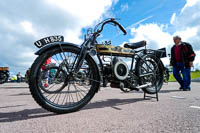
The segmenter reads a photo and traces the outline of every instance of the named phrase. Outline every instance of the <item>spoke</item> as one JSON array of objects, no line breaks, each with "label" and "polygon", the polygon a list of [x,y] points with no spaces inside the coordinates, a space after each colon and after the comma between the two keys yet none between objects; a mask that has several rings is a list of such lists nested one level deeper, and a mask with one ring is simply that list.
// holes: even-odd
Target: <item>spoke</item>
[{"label": "spoke", "polygon": [[153,71],[154,70],[150,68],[148,64],[147,65],[148,60],[144,60],[146,61],[142,61],[146,64],[147,67]]},{"label": "spoke", "polygon": [[59,97],[58,98],[57,105],[59,103],[60,95],[61,97],[62,93],[58,93]]},{"label": "spoke", "polygon": [[51,100],[56,94],[55,92],[51,98],[48,99]]},{"label": "spoke", "polygon": [[63,99],[62,104],[63,106],[67,93],[65,93],[65,95]]},{"label": "spoke", "polygon": [[[48,97],[52,94],[49,94],[44,97]],[[43,92],[43,94],[44,94],[44,93]]]},{"label": "spoke", "polygon": [[[71,65],[71,60],[69,58],[69,62]],[[72,55],[72,52],[70,57],[74,57]],[[68,54],[68,59],[69,57],[69,52]]]},{"label": "spoke", "polygon": [[54,103],[58,95],[58,93],[56,93],[56,96],[53,101]]},{"label": "spoke", "polygon": [[[62,47],[63,46],[60,46],[62,51],[61,53],[63,54],[67,64],[65,64],[69,66],[68,62],[67,61],[66,54],[65,56],[64,51]],[[62,59],[62,55],[60,53],[60,55]],[[67,69],[68,69],[68,68],[67,67]]]},{"label": "spoke", "polygon": [[46,90],[49,90],[55,86],[57,84],[55,84],[53,85]]},{"label": "spoke", "polygon": [[[71,52],[66,52],[62,50],[63,51],[59,53],[59,52],[55,54],[50,57],[48,57],[52,59],[52,63],[56,63],[55,67],[51,68],[51,66],[46,69],[49,73],[48,78],[45,77],[47,77],[46,72],[41,69],[39,74],[38,81],[38,86],[40,83],[41,94],[48,100],[46,101],[54,104],[54,105],[59,107],[60,106],[68,108],[69,107],[73,106],[83,100],[88,94],[92,85],[97,82],[99,83],[101,81],[96,80],[95,77],[92,72],[90,64],[91,63],[84,60],[82,65],[78,73],[76,74],[72,74],[68,75],[70,70],[72,73],[75,66],[76,66],[77,60],[80,56],[78,54]],[[67,80],[69,80],[67,84],[65,86],[63,78],[66,78],[66,74],[68,77],[73,76]],[[46,89],[44,86],[48,79],[49,83],[48,81],[49,86]],[[59,71],[61,66],[62,68],[57,77],[55,78],[56,73]]]},{"label": "spoke", "polygon": [[75,59],[72,66],[72,71],[74,68],[75,63],[76,64],[77,59],[79,55],[76,55]]},{"label": "spoke", "polygon": [[70,95],[72,99],[72,100],[74,104],[74,101],[72,93],[70,93]]},{"label": "spoke", "polygon": [[60,67],[60,64],[53,56],[50,58],[53,58]]},{"label": "spoke", "polygon": [[[80,98],[80,101],[82,99],[81,95],[79,93],[81,92],[78,92],[78,94]],[[83,97],[84,97],[84,96],[83,95]]]},{"label": "spoke", "polygon": [[75,89],[76,88],[79,93],[78,94],[80,93],[82,95],[82,97],[86,97],[85,96],[83,93],[82,94],[80,90],[79,92],[78,89],[74,84]]},{"label": "spoke", "polygon": [[69,92],[70,86],[71,84],[68,85],[67,93],[65,94],[68,94],[67,97],[65,104],[66,106],[67,102],[69,96]]},{"label": "spoke", "polygon": [[87,86],[86,88],[86,85],[84,85],[82,86],[88,90],[89,90],[91,89]]},{"label": "spoke", "polygon": [[57,58],[57,54],[55,54],[56,59],[59,61],[58,56]]},{"label": "spoke", "polygon": [[85,77],[86,79],[96,82],[101,82],[87,77]]},{"label": "spoke", "polygon": [[143,71],[144,72],[142,73],[147,72],[146,68],[142,66]]},{"label": "spoke", "polygon": [[80,91],[81,89],[80,93],[83,92],[87,95],[88,94],[84,91],[86,90],[83,90],[79,87],[75,85],[73,86],[76,86]]},{"label": "spoke", "polygon": [[77,92],[76,91],[77,103],[79,100],[78,99],[77,91],[78,92],[77,87],[76,89],[76,86],[75,89]]},{"label": "spoke", "polygon": [[[78,88],[76,87],[76,85],[73,84],[77,91],[77,92],[81,100],[83,96],[84,97],[85,95],[83,93],[81,93],[81,91],[78,90]],[[82,95],[82,97],[81,96]],[[79,93],[80,93],[80,94]],[[81,95],[80,95],[81,94]]]}]

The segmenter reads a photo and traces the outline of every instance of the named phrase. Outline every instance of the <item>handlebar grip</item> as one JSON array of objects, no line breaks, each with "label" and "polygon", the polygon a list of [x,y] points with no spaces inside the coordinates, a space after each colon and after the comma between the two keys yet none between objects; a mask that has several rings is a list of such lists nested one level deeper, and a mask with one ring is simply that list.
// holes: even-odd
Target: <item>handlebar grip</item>
[{"label": "handlebar grip", "polygon": [[118,25],[119,27],[124,34],[125,36],[127,33],[123,26],[119,24]]}]

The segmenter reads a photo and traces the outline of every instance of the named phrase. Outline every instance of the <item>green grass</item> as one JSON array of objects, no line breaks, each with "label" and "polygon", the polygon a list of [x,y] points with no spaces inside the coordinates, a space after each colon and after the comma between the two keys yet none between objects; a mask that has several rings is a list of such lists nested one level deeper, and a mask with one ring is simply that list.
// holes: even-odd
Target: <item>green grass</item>
[{"label": "green grass", "polygon": [[[195,71],[197,72],[191,72],[191,79],[199,78],[200,76],[200,71]],[[176,81],[176,80],[171,72],[169,79],[169,82],[173,82]]]}]

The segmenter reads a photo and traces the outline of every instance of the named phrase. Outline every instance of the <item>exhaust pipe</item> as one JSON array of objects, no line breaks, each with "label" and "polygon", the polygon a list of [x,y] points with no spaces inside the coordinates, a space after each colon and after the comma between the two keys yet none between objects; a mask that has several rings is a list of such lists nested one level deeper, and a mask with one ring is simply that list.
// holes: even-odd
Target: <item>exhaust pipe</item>
[{"label": "exhaust pipe", "polygon": [[149,83],[136,87],[139,89],[144,88],[153,84],[150,83]]}]

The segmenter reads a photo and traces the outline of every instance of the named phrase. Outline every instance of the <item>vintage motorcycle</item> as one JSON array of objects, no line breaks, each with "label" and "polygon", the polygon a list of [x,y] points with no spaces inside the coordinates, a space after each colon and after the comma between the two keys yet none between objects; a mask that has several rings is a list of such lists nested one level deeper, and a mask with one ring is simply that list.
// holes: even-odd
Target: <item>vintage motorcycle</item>
[{"label": "vintage motorcycle", "polygon": [[[89,29],[87,34],[85,35],[85,39],[81,46],[72,43],[64,42],[64,36],[51,36],[39,40],[34,43],[40,49],[34,54],[38,55],[31,67],[29,82],[30,91],[35,101],[46,110],[57,113],[67,113],[77,111],[87,104],[100,89],[101,86],[106,87],[109,83],[112,88],[119,88],[125,92],[142,89],[145,93],[154,94],[160,90],[163,84],[164,71],[164,66],[160,58],[166,56],[166,49],[156,50],[146,49],[146,41],[143,41],[135,43],[128,43],[124,44],[124,48],[118,46],[114,46],[107,42],[102,44],[98,43],[97,40],[106,24],[110,24],[120,28],[120,29],[126,36],[126,30],[113,18],[109,18],[96,25],[94,29]],[[126,63],[129,58],[131,63],[130,65]],[[136,48],[145,47],[144,49],[136,50]]]}]

